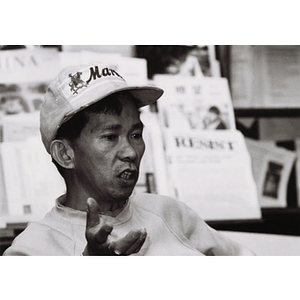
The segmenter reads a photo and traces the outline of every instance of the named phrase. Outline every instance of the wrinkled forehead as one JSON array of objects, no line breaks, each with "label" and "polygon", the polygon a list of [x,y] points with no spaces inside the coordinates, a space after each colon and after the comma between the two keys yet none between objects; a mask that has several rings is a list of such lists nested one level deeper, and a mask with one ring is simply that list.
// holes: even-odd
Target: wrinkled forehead
[{"label": "wrinkled forehead", "polygon": [[104,127],[117,125],[120,127],[128,127],[126,128],[137,127],[139,123],[141,127],[144,124],[141,122],[140,115],[141,113],[134,100],[130,96],[126,95],[120,95],[118,98],[121,107],[115,108],[111,111],[103,111],[98,113],[94,113],[89,116],[89,122],[88,122],[91,127],[98,127],[96,126]]},{"label": "wrinkled forehead", "polygon": [[87,115],[88,117],[92,114],[101,114],[99,113],[105,114],[114,115],[112,114],[121,115],[122,111],[125,109],[129,108],[135,111],[139,114],[140,114],[140,112],[138,104],[135,98],[129,94],[122,92],[124,93],[119,93],[113,94],[105,98],[98,102],[97,102],[83,110],[82,113]]}]

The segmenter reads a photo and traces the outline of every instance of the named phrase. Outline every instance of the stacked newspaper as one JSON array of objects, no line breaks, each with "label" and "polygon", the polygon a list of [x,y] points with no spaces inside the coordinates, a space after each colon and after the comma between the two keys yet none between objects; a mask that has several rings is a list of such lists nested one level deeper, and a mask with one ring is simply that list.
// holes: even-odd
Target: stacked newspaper
[{"label": "stacked newspaper", "polygon": [[[157,184],[158,191],[177,198],[187,204],[206,220],[256,219],[261,217],[256,185],[252,173],[251,159],[242,134],[236,130],[233,109],[227,79],[218,77],[190,77],[163,75],[156,75],[153,82],[166,91],[157,104],[161,133],[153,136],[163,136],[164,144],[160,145],[158,139],[153,138],[155,153],[160,149],[165,155],[165,163],[156,164],[156,173],[159,177],[163,165],[163,173],[167,174],[167,183],[163,187],[158,177]],[[160,152],[159,156],[164,157]]]},{"label": "stacked newspaper", "polygon": [[44,98],[44,94],[47,86],[57,73],[60,67],[58,52],[54,49],[42,49],[28,50],[22,50],[0,51],[0,126],[1,132],[0,155],[1,164],[0,173],[0,205],[1,221],[7,216],[27,216],[31,220],[33,216],[41,216],[51,208],[56,197],[65,190],[62,178],[55,171],[51,159],[45,150],[41,141],[39,131],[39,110]]}]

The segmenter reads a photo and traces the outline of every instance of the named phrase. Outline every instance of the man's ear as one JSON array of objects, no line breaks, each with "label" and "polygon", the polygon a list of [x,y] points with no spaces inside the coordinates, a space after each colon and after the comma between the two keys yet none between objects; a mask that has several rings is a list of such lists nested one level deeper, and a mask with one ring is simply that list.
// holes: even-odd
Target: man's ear
[{"label": "man's ear", "polygon": [[64,140],[53,140],[50,146],[50,151],[51,155],[56,162],[64,168],[67,169],[73,169],[74,167],[74,152],[68,141]]}]

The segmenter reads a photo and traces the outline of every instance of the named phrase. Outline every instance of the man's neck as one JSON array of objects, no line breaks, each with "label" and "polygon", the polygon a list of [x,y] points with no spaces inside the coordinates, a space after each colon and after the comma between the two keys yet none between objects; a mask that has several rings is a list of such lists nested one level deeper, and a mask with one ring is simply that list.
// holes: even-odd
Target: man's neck
[{"label": "man's neck", "polygon": [[[128,200],[129,199],[122,199],[115,201],[101,201],[101,199],[94,199],[98,202],[99,213],[107,215],[114,216],[113,217],[117,215],[122,211],[126,204]],[[86,211],[87,207],[87,199],[91,196],[87,195],[83,195],[79,196],[78,193],[73,193],[69,191],[67,191],[66,198],[64,205],[73,209],[82,211]]]}]

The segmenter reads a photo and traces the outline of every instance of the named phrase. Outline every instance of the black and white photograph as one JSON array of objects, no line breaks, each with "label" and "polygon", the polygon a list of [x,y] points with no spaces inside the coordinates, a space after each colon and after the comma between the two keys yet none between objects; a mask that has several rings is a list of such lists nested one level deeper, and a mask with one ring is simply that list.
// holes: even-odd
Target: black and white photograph
[{"label": "black and white photograph", "polygon": [[[3,236],[0,253],[6,256],[171,256],[244,255],[248,256],[293,255],[297,253],[298,237],[296,218],[281,219],[290,211],[296,217],[300,210],[298,202],[296,137],[288,133],[285,140],[283,128],[279,140],[274,140],[276,134],[264,134],[261,139],[262,126],[268,126],[268,122],[259,123],[261,119],[297,117],[300,107],[294,85],[283,84],[280,93],[283,97],[285,90],[292,102],[282,102],[280,107],[278,98],[274,107],[271,102],[264,101],[258,106],[254,103],[269,91],[268,85],[273,76],[264,84],[264,78],[279,69],[300,80],[293,63],[300,62],[300,46],[198,45],[30,45],[1,45],[0,57],[1,177],[1,212],[0,232]],[[270,243],[263,245],[248,240],[249,234],[282,239],[293,235],[293,246],[275,247]],[[205,48],[210,65],[218,66],[219,72],[203,72],[199,57]],[[194,72],[186,72],[186,63],[196,52],[198,57],[193,63]],[[250,93],[241,93],[246,83]],[[245,95],[242,101],[236,99],[234,95]],[[286,70],[282,70],[283,60],[287,60]],[[249,65],[260,66],[259,73],[257,68],[249,69]],[[184,147],[179,146],[179,140],[184,141]],[[245,75],[254,79],[246,82]]]},{"label": "black and white photograph", "polygon": [[[50,3],[43,13],[37,12],[34,17],[24,9],[37,6],[24,3],[3,12],[17,14],[2,24],[3,32],[8,32],[9,38],[2,38],[0,48],[0,252],[4,268],[0,280],[10,292],[5,297],[40,299],[45,297],[84,298],[88,297],[178,299],[206,297],[210,299],[277,298],[288,298],[297,286],[295,277],[288,268],[295,265],[300,252],[300,47],[297,41],[289,42],[285,25],[279,26],[280,15],[274,13],[278,5],[251,4],[215,3],[199,10],[190,2],[170,6],[167,13],[162,8],[163,4],[153,2],[136,11],[132,2],[114,3],[108,11],[100,3],[95,10],[90,2],[69,5],[67,14],[56,1]],[[40,38],[27,39],[27,32],[38,32]],[[274,20],[267,28],[263,26],[268,14]],[[259,33],[263,33],[263,40],[251,38]],[[236,12],[234,19],[224,7]],[[296,18],[291,8],[291,21]],[[65,291],[60,292],[56,286],[62,286]],[[283,288],[286,281],[290,288]],[[6,282],[14,284],[13,289]]]}]

